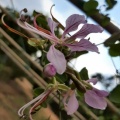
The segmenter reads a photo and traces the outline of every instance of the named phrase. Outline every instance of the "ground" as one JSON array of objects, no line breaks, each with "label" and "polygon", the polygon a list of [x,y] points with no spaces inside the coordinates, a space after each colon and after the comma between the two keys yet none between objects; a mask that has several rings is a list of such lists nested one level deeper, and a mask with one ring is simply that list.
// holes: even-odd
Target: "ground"
[{"label": "ground", "polygon": [[[18,109],[23,105],[28,102],[32,99],[32,86],[29,82],[29,81],[24,78],[25,79],[20,79],[18,78],[14,80],[6,81],[0,80],[0,120],[20,120],[19,116],[17,114]],[[57,116],[48,108],[42,108],[38,113],[33,116],[37,118],[34,120],[47,120],[48,117],[51,116],[50,120],[58,120]]]}]

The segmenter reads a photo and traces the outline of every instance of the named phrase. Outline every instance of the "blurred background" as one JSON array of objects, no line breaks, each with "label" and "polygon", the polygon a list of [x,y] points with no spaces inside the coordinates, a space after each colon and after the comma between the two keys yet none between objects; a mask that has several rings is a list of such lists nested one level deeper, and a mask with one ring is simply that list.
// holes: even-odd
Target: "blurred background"
[{"label": "blurred background", "polygon": [[[61,1],[53,0],[28,0],[0,0],[0,19],[3,14],[6,14],[5,21],[9,26],[25,34],[30,37],[38,37],[38,36],[22,29],[16,24],[16,20],[19,16],[19,12],[24,8],[27,8],[28,12],[27,15],[31,17],[30,22],[32,24],[34,16],[38,13],[42,13],[44,16],[37,21],[42,28],[49,29],[46,21],[46,17],[51,17],[50,13],[50,9],[53,4],[55,4],[52,10],[53,16],[65,27],[65,22],[68,17],[73,14],[77,14],[84,15],[89,23],[97,24],[103,27],[104,29],[103,33],[91,34],[87,37],[90,37],[90,41],[98,46],[100,54],[90,52],[86,54],[83,54],[73,59],[68,64],[78,71],[81,71],[82,69],[87,70],[90,78],[97,77],[99,81],[96,86],[97,88],[107,90],[110,94],[107,99],[108,105],[107,109],[105,111],[97,110],[91,108],[83,104],[83,101],[80,101],[79,115],[71,116],[67,116],[63,109],[62,114],[62,118],[60,119],[67,120],[119,120],[120,116],[120,53],[120,29],[119,31],[120,23],[119,11],[120,7],[120,1],[116,0],[59,0]],[[0,120],[18,120],[19,118],[17,114],[18,109],[23,105],[33,98],[34,94],[34,89],[40,86],[41,89],[44,89],[47,84],[48,80],[42,76],[42,65],[44,65],[44,59],[43,55],[39,49],[31,46],[28,44],[27,39],[13,33],[6,28],[0,20],[0,88]],[[55,100],[50,100],[47,109],[45,106],[38,111],[34,116],[36,120],[59,120],[59,112],[55,110],[59,108],[59,106]],[[63,32],[58,28],[55,32],[58,37]],[[63,76],[57,76],[61,78]]]}]

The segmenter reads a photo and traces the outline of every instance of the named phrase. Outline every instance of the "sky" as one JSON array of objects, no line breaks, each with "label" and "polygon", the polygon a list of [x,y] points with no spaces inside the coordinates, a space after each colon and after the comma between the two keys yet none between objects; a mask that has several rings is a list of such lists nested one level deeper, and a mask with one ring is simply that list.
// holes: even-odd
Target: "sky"
[{"label": "sky", "polygon": [[[23,9],[23,8],[27,8],[30,14],[34,10],[39,11],[37,12],[42,12],[46,15],[50,16],[50,8],[54,3],[55,5],[55,6],[52,11],[52,12],[56,19],[58,19],[65,27],[65,21],[71,14],[75,14],[86,15],[81,11],[69,2],[66,0],[19,0],[0,0],[0,5],[4,6],[3,7],[7,6],[11,8],[17,9],[19,11]],[[88,70],[90,75],[97,73],[101,73],[104,75],[115,75],[115,69],[110,57],[108,54],[108,49],[103,46],[104,45],[100,45],[98,46],[100,54],[95,53],[93,52],[89,52],[89,54],[83,55],[80,57],[74,60],[72,60],[71,64],[75,69],[79,71],[84,67],[86,67]],[[103,33],[91,34],[90,37],[91,42],[98,44],[104,41],[109,37],[110,37],[110,33],[109,35],[105,30]],[[120,19],[117,12],[115,11],[119,11],[120,2],[115,6],[114,10],[113,10],[106,12],[105,12],[103,7],[102,11],[106,14],[110,14],[109,15],[114,23],[118,26],[120,25]],[[115,58],[113,59],[119,70],[120,68],[120,66],[118,66],[118,62],[120,62],[119,58]],[[89,18],[88,19],[88,23],[92,23],[96,24],[94,21]],[[104,4],[104,0],[100,0],[100,5],[102,5]],[[13,5],[12,6],[11,1],[13,1]]]}]

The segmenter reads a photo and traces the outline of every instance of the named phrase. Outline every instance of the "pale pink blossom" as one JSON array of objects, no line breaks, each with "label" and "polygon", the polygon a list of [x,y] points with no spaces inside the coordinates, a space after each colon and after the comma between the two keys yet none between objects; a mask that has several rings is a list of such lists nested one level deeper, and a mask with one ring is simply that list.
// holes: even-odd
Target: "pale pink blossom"
[{"label": "pale pink blossom", "polygon": [[[87,90],[85,94],[84,93],[85,102],[90,106],[94,108],[103,110],[107,107],[107,103],[105,99],[106,96],[108,96],[108,92],[104,90],[99,90],[93,87],[91,90]],[[91,83],[96,84],[97,80],[96,78],[91,78],[93,79],[88,80],[88,82],[93,82]]]},{"label": "pale pink blossom", "polygon": [[63,99],[63,103],[66,111],[68,115],[70,115],[77,111],[77,110],[79,106],[79,104],[75,94],[75,90],[68,90]]},{"label": "pale pink blossom", "polygon": [[[91,43],[89,40],[85,39],[85,37],[91,33],[98,33],[103,31],[103,30],[100,26],[91,24],[87,24],[84,16],[82,15],[74,14],[70,16],[69,16],[66,21],[66,26],[61,38],[56,37],[54,32],[56,27],[60,24],[55,22],[50,18],[47,19],[49,27],[50,27],[50,31],[46,30],[42,28],[37,25],[36,20],[39,15],[36,16],[34,20],[34,27],[26,22],[27,21],[21,21],[23,20],[19,19],[17,21],[19,25],[20,26],[25,29],[33,32],[41,36],[50,40],[53,45],[51,45],[47,54],[47,58],[55,67],[57,71],[57,73],[62,74],[65,72],[66,68],[66,66],[67,62],[63,53],[55,48],[56,45],[67,46],[72,51],[82,51],[87,50],[85,51],[99,52],[97,47],[96,45]],[[67,34],[73,31],[78,29],[78,26],[81,24],[83,24],[83,27],[77,32],[73,35],[69,37],[68,38]],[[82,39],[78,42],[77,43],[76,38],[79,38]]]}]

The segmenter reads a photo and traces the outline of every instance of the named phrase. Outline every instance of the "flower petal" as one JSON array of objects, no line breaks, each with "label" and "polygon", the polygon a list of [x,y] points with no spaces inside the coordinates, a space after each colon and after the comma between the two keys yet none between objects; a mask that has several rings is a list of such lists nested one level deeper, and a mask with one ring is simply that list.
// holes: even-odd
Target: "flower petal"
[{"label": "flower petal", "polygon": [[68,33],[77,29],[79,24],[81,23],[85,23],[86,21],[84,16],[82,15],[74,14],[70,16],[69,16],[66,21],[66,27],[62,36],[63,39],[64,37],[67,33]]},{"label": "flower petal", "polygon": [[91,43],[90,41],[85,39],[81,39],[78,43],[77,41],[72,44],[66,44],[66,46],[68,46],[71,50],[72,51],[82,51],[87,50],[85,51],[90,51],[99,53],[98,50],[97,46],[96,45]]},{"label": "flower petal", "polygon": [[92,78],[88,80],[87,81],[87,82],[91,82],[95,85],[98,81],[98,79],[96,78]]},{"label": "flower petal", "polygon": [[85,38],[88,34],[93,33],[101,33],[103,30],[103,28],[98,25],[90,24],[84,24],[83,26],[79,31],[69,38],[70,39],[81,38]]},{"label": "flower petal", "polygon": [[93,88],[93,89],[97,95],[101,97],[105,97],[109,95],[109,93],[107,91],[103,90],[99,90],[95,88]]},{"label": "flower petal", "polygon": [[59,24],[55,22],[50,18],[47,19],[48,23],[48,24],[53,35],[54,35],[54,31],[55,29],[58,25]]},{"label": "flower petal", "polygon": [[107,102],[106,102],[104,97],[102,97],[98,96],[94,90],[87,90],[85,94],[84,93],[85,101],[89,106],[90,106],[94,108],[104,110],[106,108],[107,104]]},{"label": "flower petal", "polygon": [[55,49],[54,45],[52,45],[49,50],[47,54],[47,58],[53,65],[56,69],[57,71],[57,73],[62,74],[65,72],[66,68],[66,61],[63,53],[56,49]]},{"label": "flower petal", "polygon": [[67,114],[70,115],[77,111],[77,110],[79,106],[78,101],[75,94],[75,90],[71,96],[70,96],[67,106]]}]

